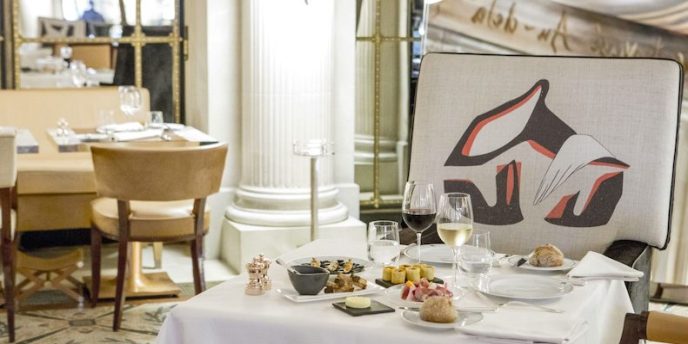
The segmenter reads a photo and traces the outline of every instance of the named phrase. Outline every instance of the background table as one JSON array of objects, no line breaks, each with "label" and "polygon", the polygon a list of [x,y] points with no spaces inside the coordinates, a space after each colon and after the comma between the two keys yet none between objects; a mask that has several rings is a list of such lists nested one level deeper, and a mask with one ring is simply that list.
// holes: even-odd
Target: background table
[{"label": "background table", "polygon": [[[275,292],[275,288],[290,287],[286,270],[280,266],[272,264],[269,275],[273,280],[273,289],[262,296],[250,296],[243,294],[247,278],[245,273],[211,289],[175,307],[168,315],[159,333],[158,343],[307,343],[426,343],[494,343],[452,331],[430,331],[405,323],[400,317],[399,312],[358,317],[352,317],[333,308],[332,304],[335,300],[306,303],[293,303]],[[573,292],[560,299],[542,304],[565,310],[567,315],[588,320],[588,330],[577,339],[575,343],[619,343],[625,313],[633,311],[623,281],[595,281],[575,288]],[[321,239],[303,246],[283,256],[284,260],[323,255],[339,255],[366,258],[365,243]],[[493,269],[494,273],[521,273],[518,268],[504,267]],[[502,308],[499,312],[513,312],[515,316],[523,316],[523,308]],[[372,282],[379,273],[380,269],[373,269],[362,275]],[[450,276],[450,266],[443,266],[437,270],[439,276]],[[375,294],[373,298],[389,305],[384,294]],[[409,262],[408,258],[401,261]]]}]

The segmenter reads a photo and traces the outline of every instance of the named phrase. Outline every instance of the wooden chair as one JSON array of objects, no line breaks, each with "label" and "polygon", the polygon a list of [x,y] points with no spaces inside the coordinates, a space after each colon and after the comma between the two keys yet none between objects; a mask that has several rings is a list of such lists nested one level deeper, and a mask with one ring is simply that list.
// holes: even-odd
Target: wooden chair
[{"label": "wooden chair", "polygon": [[666,313],[652,311],[650,312],[642,312],[642,314],[628,313],[625,318],[623,331],[620,344],[638,344],[641,339],[665,343],[682,344],[688,344],[688,318]]},{"label": "wooden chair", "polygon": [[92,202],[92,232],[91,243],[92,265],[92,305],[97,303],[100,284],[100,268],[102,236],[119,241],[113,330],[117,331],[121,324],[124,296],[124,284],[129,242],[167,242],[190,241],[193,267],[195,294],[201,293],[205,288],[202,263],[203,247],[203,235],[207,232],[209,213],[205,207],[207,197],[219,190],[223,173],[227,148],[226,143],[194,147],[144,148],[105,146],[93,146],[91,150],[94,167],[97,193],[102,197]]},{"label": "wooden chair", "polygon": [[16,134],[13,129],[4,129],[0,128],[0,205],[1,209],[0,246],[4,279],[5,306],[7,314],[7,323],[9,335],[9,341],[14,343],[15,337],[15,325],[14,321],[15,313],[15,272],[16,268],[15,264],[16,248],[15,234],[16,214],[14,209],[16,202],[15,186],[17,177],[16,168],[16,151],[15,140]]}]

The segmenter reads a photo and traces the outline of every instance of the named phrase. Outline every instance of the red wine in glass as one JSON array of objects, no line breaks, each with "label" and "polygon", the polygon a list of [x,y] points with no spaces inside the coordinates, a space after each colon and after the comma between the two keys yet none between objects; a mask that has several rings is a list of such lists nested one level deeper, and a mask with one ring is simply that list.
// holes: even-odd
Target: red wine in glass
[{"label": "red wine in glass", "polygon": [[418,252],[418,261],[420,264],[420,260],[421,233],[430,227],[435,220],[436,210],[434,188],[431,183],[419,181],[410,181],[406,183],[402,208],[402,216],[407,225],[416,232]]}]

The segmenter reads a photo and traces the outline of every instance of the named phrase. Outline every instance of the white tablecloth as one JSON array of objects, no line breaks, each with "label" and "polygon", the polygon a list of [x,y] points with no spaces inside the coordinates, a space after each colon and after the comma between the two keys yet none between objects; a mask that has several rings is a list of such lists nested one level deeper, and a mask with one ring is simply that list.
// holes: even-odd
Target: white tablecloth
[{"label": "white tablecloth", "polygon": [[[339,343],[343,344],[360,343],[447,343],[451,342],[472,343],[505,343],[496,340],[482,339],[465,335],[455,331],[430,331],[405,323],[400,317],[399,312],[358,317],[352,317],[333,308],[332,300],[309,303],[295,303],[276,293],[274,289],[281,287],[290,287],[286,270],[274,263],[269,274],[273,281],[273,290],[261,296],[250,296],[243,294],[247,278],[245,273],[180,304],[169,313],[158,335],[157,343]],[[540,304],[565,310],[565,314],[577,319],[586,319],[588,323],[587,330],[575,343],[618,343],[625,313],[633,311],[623,281],[594,281],[575,288],[573,292],[560,299]],[[339,255],[366,258],[365,244],[335,240],[317,240],[283,256],[284,260],[321,255]],[[528,313],[519,307],[503,308],[498,312],[513,312],[514,316],[523,316]],[[493,269],[493,273],[517,273],[519,269],[505,266]],[[450,275],[450,269],[444,267],[437,272],[442,276]],[[389,303],[382,293],[372,297],[384,303]],[[371,270],[371,276],[362,275],[372,281],[379,273]]]}]

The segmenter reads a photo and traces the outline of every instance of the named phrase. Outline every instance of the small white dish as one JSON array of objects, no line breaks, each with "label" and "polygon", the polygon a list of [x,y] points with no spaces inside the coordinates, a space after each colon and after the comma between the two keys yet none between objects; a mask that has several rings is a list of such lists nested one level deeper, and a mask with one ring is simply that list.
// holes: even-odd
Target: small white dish
[{"label": "small white dish", "polygon": [[483,314],[476,312],[461,312],[457,311],[457,319],[451,323],[437,323],[425,321],[420,318],[420,313],[416,311],[405,310],[400,313],[402,319],[408,323],[418,326],[427,328],[449,330],[473,324],[483,319]]},{"label": "small white dish", "polygon": [[[564,262],[561,266],[553,267],[540,267],[534,266],[530,264],[526,261],[525,263],[518,267],[519,268],[534,271],[565,271],[570,270],[575,266],[577,262],[575,260],[564,258]],[[514,255],[507,259],[507,263],[515,267],[519,260],[523,258],[527,260],[527,256]]]},{"label": "small white dish", "polygon": [[374,294],[384,291],[384,288],[374,283],[368,282],[366,288],[367,289],[358,290],[353,292],[331,293],[325,293],[322,291],[316,295],[300,295],[291,287],[280,288],[274,289],[277,293],[294,302],[300,303],[305,302],[311,302],[344,298],[351,296],[358,296]]},{"label": "small white dish", "polygon": [[562,297],[573,290],[573,285],[569,282],[564,280],[547,277],[522,274],[503,274],[501,275],[493,275],[487,277],[486,283],[481,283],[478,290],[484,294],[511,299],[530,300],[544,300]]}]

